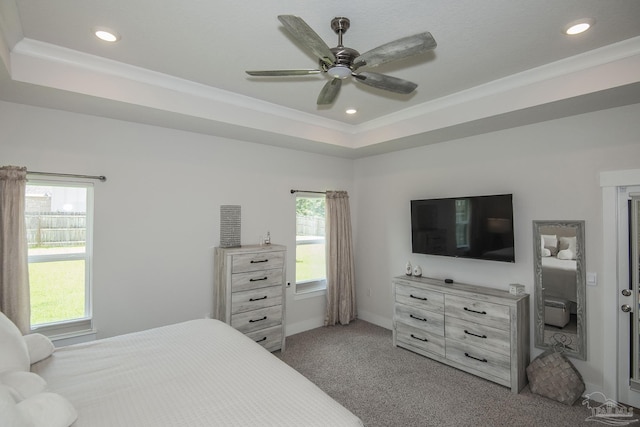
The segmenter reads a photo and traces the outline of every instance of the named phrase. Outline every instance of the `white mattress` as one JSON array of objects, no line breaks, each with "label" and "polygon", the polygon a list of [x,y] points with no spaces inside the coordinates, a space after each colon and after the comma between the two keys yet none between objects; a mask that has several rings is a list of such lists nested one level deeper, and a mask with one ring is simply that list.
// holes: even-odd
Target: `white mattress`
[{"label": "white mattress", "polygon": [[564,260],[553,257],[542,257],[542,274],[543,286],[545,290],[545,296],[560,298],[575,302],[577,299],[576,287],[577,287],[577,260]]},{"label": "white mattress", "polygon": [[69,398],[79,415],[74,427],[104,427],[129,426],[133,427],[202,426],[363,426],[359,419],[300,374],[251,340],[222,322],[202,319],[87,343],[57,349],[51,357],[33,366],[32,370],[47,380],[49,390]]}]

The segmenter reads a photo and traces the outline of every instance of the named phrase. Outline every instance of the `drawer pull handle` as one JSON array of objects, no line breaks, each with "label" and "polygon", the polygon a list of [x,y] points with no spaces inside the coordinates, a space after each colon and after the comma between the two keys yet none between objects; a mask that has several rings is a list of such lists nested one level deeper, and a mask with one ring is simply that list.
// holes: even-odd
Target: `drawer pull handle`
[{"label": "drawer pull handle", "polygon": [[483,362],[484,363],[488,363],[487,359],[482,358],[482,359],[475,357],[465,352],[466,353],[464,353],[466,357]]},{"label": "drawer pull handle", "polygon": [[412,294],[410,294],[410,297],[416,299],[424,301],[427,301],[427,298],[419,297],[416,296]]},{"label": "drawer pull handle", "polygon": [[256,320],[252,319],[248,321],[251,323],[253,323],[265,320],[267,319],[267,316],[265,316],[259,319],[254,319]]},{"label": "drawer pull handle", "polygon": [[249,301],[251,302],[267,299],[267,296],[264,296],[260,298],[250,298]]},{"label": "drawer pull handle", "polygon": [[250,282],[263,281],[268,279],[268,277],[264,276],[266,277],[260,278],[254,278],[250,279]]},{"label": "drawer pull handle", "polygon": [[265,260],[251,260],[250,263],[262,263],[270,261],[267,259],[263,259]]},{"label": "drawer pull handle", "polygon": [[262,338],[258,340],[256,340],[256,343],[261,343],[259,342],[266,341],[267,339],[266,335],[265,337]]},{"label": "drawer pull handle", "polygon": [[464,310],[470,312],[478,314],[486,315],[487,313],[484,311],[478,311],[470,309],[466,307],[464,307]]},{"label": "drawer pull handle", "polygon": [[480,335],[473,333],[469,332],[466,330],[464,330],[464,333],[470,335],[481,338],[485,339],[488,337],[485,335]]},{"label": "drawer pull handle", "polygon": [[415,334],[410,334],[411,338],[419,340],[424,342],[428,342],[429,340],[425,338],[421,338],[414,335]]},{"label": "drawer pull handle", "polygon": [[427,322],[427,319],[426,318],[422,318],[414,315],[412,314],[410,314],[410,316],[411,318],[425,322]]}]

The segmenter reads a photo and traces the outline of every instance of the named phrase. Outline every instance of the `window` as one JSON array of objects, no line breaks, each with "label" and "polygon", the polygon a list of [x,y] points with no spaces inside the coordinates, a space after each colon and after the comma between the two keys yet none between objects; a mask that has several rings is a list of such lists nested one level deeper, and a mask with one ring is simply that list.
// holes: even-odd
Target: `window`
[{"label": "window", "polygon": [[31,330],[50,335],[58,335],[77,332],[91,329],[91,274],[93,185],[88,183],[30,180],[26,186],[25,217],[27,230],[31,313]]},{"label": "window", "polygon": [[296,199],[296,293],[303,293],[326,289],[325,238],[325,197],[321,195],[316,196],[298,195]]}]

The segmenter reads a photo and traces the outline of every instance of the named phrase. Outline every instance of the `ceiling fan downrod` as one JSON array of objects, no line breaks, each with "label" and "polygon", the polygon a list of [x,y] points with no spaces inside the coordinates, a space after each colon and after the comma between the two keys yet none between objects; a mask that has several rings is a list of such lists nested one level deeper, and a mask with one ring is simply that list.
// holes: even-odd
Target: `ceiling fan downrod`
[{"label": "ceiling fan downrod", "polygon": [[330,66],[323,65],[321,61],[321,65],[326,72],[334,78],[343,80],[352,75],[352,68],[353,60],[360,55],[358,51],[344,46],[343,43],[343,35],[350,27],[350,20],[345,17],[334,17],[331,22],[331,27],[338,36],[338,46],[330,49],[336,59],[335,63]]},{"label": "ceiling fan downrod", "polygon": [[338,36],[338,47],[343,47],[343,35],[350,27],[350,20],[345,17],[334,17],[331,22],[331,27]]}]

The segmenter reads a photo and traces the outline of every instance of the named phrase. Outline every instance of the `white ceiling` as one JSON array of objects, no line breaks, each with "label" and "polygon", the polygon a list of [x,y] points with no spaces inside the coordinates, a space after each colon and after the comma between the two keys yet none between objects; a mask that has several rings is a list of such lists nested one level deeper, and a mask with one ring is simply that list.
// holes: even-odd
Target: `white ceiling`
[{"label": "white ceiling", "polygon": [[[640,0],[563,0],[408,0],[404,1],[368,0],[305,2],[289,0],[247,0],[240,2],[192,0],[58,0],[0,0],[0,99],[103,116],[348,157],[366,156],[600,109],[640,102]],[[430,53],[378,67],[376,71],[415,82],[419,88],[411,95],[392,94],[347,80],[333,106],[317,107],[316,98],[327,78],[325,74],[292,78],[257,78],[246,75],[244,70],[317,68],[317,61],[292,39],[276,17],[281,14],[300,15],[331,47],[337,45],[337,37],[329,25],[334,16],[347,16],[352,25],[344,36],[344,44],[362,53],[389,41],[430,30],[439,46]],[[572,38],[561,33],[566,23],[585,17],[596,19],[593,29]],[[119,32],[122,38],[117,44],[106,44],[90,34],[93,27],[107,27]],[[350,117],[343,112],[349,107],[357,108],[359,113]]]}]

